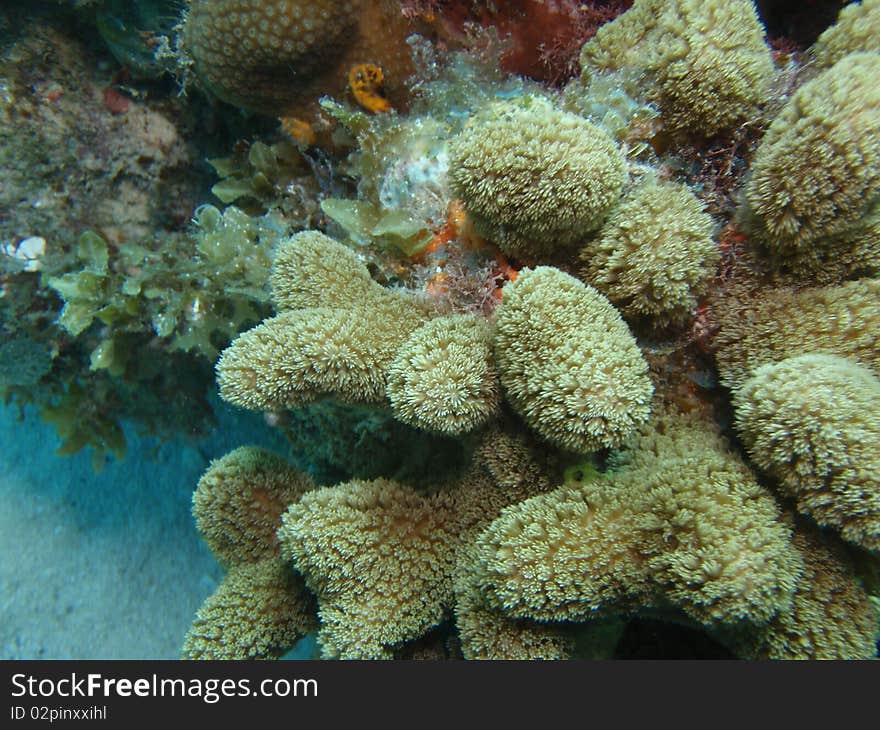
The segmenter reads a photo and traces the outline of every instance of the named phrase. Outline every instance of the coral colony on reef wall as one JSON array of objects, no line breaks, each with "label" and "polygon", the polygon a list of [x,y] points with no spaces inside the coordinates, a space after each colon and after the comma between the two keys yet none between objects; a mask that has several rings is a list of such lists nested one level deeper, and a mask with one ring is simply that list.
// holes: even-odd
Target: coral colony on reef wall
[{"label": "coral colony on reef wall", "polygon": [[[0,115],[35,134],[101,138],[101,163],[120,166],[86,212],[34,213],[14,231],[5,224],[0,385],[8,400],[37,404],[67,439],[68,452],[87,445],[122,455],[118,418],[134,418],[155,433],[174,428],[158,414],[176,391],[190,393],[189,421],[210,419],[206,396],[215,385],[224,401],[263,414],[290,438],[289,458],[245,445],[211,464],[192,497],[196,525],[228,574],[198,612],[181,650],[187,658],[278,658],[312,633],[324,658],[566,658],[626,656],[624,639],[646,622],[679,627],[708,655],[753,658],[868,658],[876,656],[880,592],[880,78],[880,0],[853,2],[808,41],[772,38],[752,0],[517,1],[436,0],[153,2],[139,35],[125,35],[116,2],[85,4],[117,56],[141,60],[141,73],[173,73],[185,97],[142,99],[126,79],[110,79],[100,114],[66,106],[62,96],[23,112],[29,79],[13,72],[0,100]],[[193,212],[180,222],[160,221],[157,180]],[[213,168],[213,200],[178,173],[203,159]],[[37,195],[11,161],[0,159],[9,186],[22,198]],[[13,49],[23,58],[53,45],[52,30]],[[60,164],[76,203],[77,160],[71,155]],[[120,195],[132,209],[128,218],[106,210]],[[33,149],[34,182],[45,164]]]}]

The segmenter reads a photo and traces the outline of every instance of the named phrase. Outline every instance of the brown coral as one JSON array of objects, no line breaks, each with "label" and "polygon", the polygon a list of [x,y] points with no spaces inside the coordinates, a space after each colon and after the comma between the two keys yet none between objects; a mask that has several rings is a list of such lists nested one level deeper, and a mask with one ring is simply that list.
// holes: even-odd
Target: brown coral
[{"label": "brown coral", "polygon": [[523,270],[516,281],[507,286],[497,319],[495,347],[500,377],[509,401],[535,431],[549,442],[566,449],[584,452],[617,446],[648,419],[653,388],[647,374],[647,366],[632,335],[616,310],[599,292],[558,269],[543,266]]},{"label": "brown coral", "polygon": [[448,492],[422,496],[405,485],[381,479],[372,481],[354,481],[309,493],[285,512],[279,532],[284,554],[305,577],[306,583],[318,595],[321,626],[319,637],[324,657],[355,658],[389,658],[393,648],[439,624],[452,603],[452,571],[457,533],[453,499]]},{"label": "brown coral", "polygon": [[849,53],[860,51],[880,52],[880,0],[863,0],[859,2],[851,2],[841,10],[836,22],[821,34],[811,50],[814,56],[816,65],[821,68],[830,67]]},{"label": "brown coral", "polygon": [[[290,507],[278,532],[284,552],[317,596],[322,624],[319,636],[324,656],[346,658],[392,658],[408,643],[450,618],[455,602],[473,594],[455,589],[456,575],[467,576],[463,554],[476,532],[497,516],[503,507],[547,489],[550,481],[524,441],[498,431],[489,432],[478,447],[474,463],[466,473],[434,492],[420,492],[405,484],[382,479],[371,481],[357,480],[311,492]],[[476,596],[460,616],[463,625],[471,625],[475,643],[484,608]],[[496,616],[492,627],[485,631],[509,635],[515,644],[517,629],[503,616]],[[549,635],[535,646],[561,647],[560,641]],[[483,651],[470,644],[465,653]]]},{"label": "brown coral", "polygon": [[229,568],[229,572],[200,608],[183,644],[182,657],[194,659],[228,659],[277,658],[316,626],[316,606],[301,577],[290,569],[280,554],[280,546],[275,533],[287,504],[312,488],[311,479],[295,471],[274,454],[254,447],[242,447],[212,463],[200,481],[193,499],[193,513],[202,536],[218,558]]},{"label": "brown coral", "polygon": [[199,79],[215,94],[231,104],[276,116],[296,116],[321,94],[341,94],[347,87],[349,70],[357,64],[370,63],[382,69],[386,90],[396,102],[402,99],[403,81],[411,71],[408,47],[404,41],[409,27],[402,17],[399,5],[387,0],[191,0],[185,22],[184,49],[192,57]]},{"label": "brown coral", "polygon": [[400,350],[388,369],[387,392],[395,417],[401,421],[424,429],[451,434],[465,433],[485,423],[498,412],[500,405],[500,387],[493,362],[489,329],[481,319],[466,314],[433,319],[414,332]]},{"label": "brown coral", "polygon": [[582,249],[580,257],[584,265],[581,276],[607,296],[626,318],[646,318],[656,325],[680,324],[689,319],[716,268],[719,258],[718,248],[712,239],[714,224],[703,205],[686,185],[652,178],[640,184],[621,201],[600,230],[597,238]]},{"label": "brown coral", "polygon": [[271,275],[274,302],[284,311],[238,337],[222,354],[216,369],[221,398],[253,410],[292,408],[330,394],[344,402],[374,404],[384,401],[386,370],[409,334],[425,321],[426,316],[412,300],[373,281],[355,254],[337,242],[315,231],[304,231],[281,243]]},{"label": "brown coral", "polygon": [[783,610],[766,625],[733,643],[735,650],[744,658],[831,660],[876,658],[875,634],[878,627],[878,612],[854,573],[853,566],[838,541],[807,526],[801,526],[794,533],[793,544],[803,558],[804,570],[798,582],[791,607]]},{"label": "brown coral", "polygon": [[770,96],[774,75],[772,56],[764,41],[764,30],[751,0],[635,0],[632,8],[598,30],[594,38],[584,45],[580,57],[585,82],[598,72],[627,68],[646,73],[663,110],[664,120],[670,127],[696,131],[709,137],[756,115]]},{"label": "brown coral", "polygon": [[217,558],[226,565],[257,561],[278,553],[278,544],[275,532],[280,522],[281,515],[288,505],[313,486],[311,480],[294,469],[285,461],[271,452],[251,447],[242,447],[212,462],[200,481],[193,495],[193,512],[199,532]]},{"label": "brown coral", "polygon": [[575,114],[558,109],[540,97],[527,96],[512,102],[496,102],[474,116],[459,135],[450,142],[450,173],[455,194],[463,199],[469,216],[480,234],[491,239],[507,254],[533,260],[582,241],[589,232],[597,228],[618,198],[628,177],[626,160],[615,142],[598,126]]},{"label": "brown coral", "polygon": [[456,625],[465,659],[504,660],[554,660],[571,658],[574,643],[570,634],[557,625],[541,623],[530,619],[513,619],[497,607],[488,605],[478,585],[479,574],[476,569],[475,550],[471,544],[460,551],[454,575]]},{"label": "brown coral", "polygon": [[[764,244],[772,257],[782,260],[792,256],[803,257],[806,252],[814,248],[819,262],[824,248],[839,249],[841,244],[837,237],[844,236],[852,248],[880,204],[880,94],[875,83],[880,71],[880,53],[852,53],[798,88],[774,120],[756,150],[744,196]],[[859,244],[864,250],[860,255],[868,259],[862,266],[876,265],[879,240],[875,229],[873,245]],[[799,268],[807,268],[807,261],[802,261]]]},{"label": "brown coral", "polygon": [[817,353],[798,356],[760,367],[735,395],[736,425],[746,448],[755,463],[775,477],[785,495],[795,498],[799,512],[809,515],[821,525],[838,531],[843,538],[871,550],[880,550],[880,379],[866,368],[845,358]]}]

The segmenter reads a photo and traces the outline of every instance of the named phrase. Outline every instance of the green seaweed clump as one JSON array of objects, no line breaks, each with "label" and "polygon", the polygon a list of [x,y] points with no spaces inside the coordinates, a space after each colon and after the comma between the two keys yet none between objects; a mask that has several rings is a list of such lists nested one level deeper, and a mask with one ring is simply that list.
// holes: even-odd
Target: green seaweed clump
[{"label": "green seaweed clump", "polygon": [[95,467],[102,465],[107,454],[120,458],[126,453],[122,421],[129,420],[141,431],[166,438],[203,433],[214,419],[207,397],[212,384],[211,367],[220,349],[241,330],[265,317],[269,310],[266,282],[273,248],[284,228],[271,218],[252,218],[233,206],[222,212],[212,206],[201,206],[188,233],[169,234],[152,245],[133,243],[112,244],[93,231],[83,233],[71,251],[54,251],[42,258],[39,272],[22,272],[13,257],[4,256],[3,318],[9,331],[0,333],[0,392],[7,402],[36,406],[43,419],[54,425],[62,443],[59,454],[71,454],[92,446]]},{"label": "green seaweed clump", "polygon": [[92,326],[102,326],[99,345],[91,352],[91,369],[106,369],[118,376],[133,353],[124,351],[117,339],[122,335],[137,332],[160,337],[171,350],[192,351],[212,361],[221,346],[250,322],[259,321],[267,312],[268,293],[265,286],[271,254],[277,235],[269,222],[250,218],[234,207],[222,212],[208,205],[197,210],[193,236],[171,236],[161,248],[152,249],[140,244],[126,243],[112,249],[108,243],[94,232],[85,232],[79,239],[74,260],[66,265],[74,270],[47,278],[47,283],[65,302],[57,323],[76,338]]},{"label": "green seaweed clump", "polygon": [[290,224],[305,228],[310,227],[312,219],[317,213],[317,179],[312,169],[316,162],[310,159],[295,145],[285,140],[269,144],[258,140],[251,143],[238,142],[227,157],[208,158],[208,162],[221,179],[211,187],[211,192],[225,205],[235,203],[237,207],[251,215],[258,216],[271,212],[284,217]]}]

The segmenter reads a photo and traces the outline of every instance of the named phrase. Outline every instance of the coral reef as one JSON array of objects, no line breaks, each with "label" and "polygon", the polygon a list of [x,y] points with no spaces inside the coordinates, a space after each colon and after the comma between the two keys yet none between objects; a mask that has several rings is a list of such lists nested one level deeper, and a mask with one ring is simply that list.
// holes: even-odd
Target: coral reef
[{"label": "coral reef", "polygon": [[0,201],[11,214],[0,219],[0,395],[20,407],[34,403],[63,437],[62,454],[92,445],[97,460],[125,453],[123,422],[168,437],[197,435],[210,425],[209,389],[233,405],[256,411],[288,438],[285,458],[245,446],[212,463],[192,497],[195,525],[227,573],[196,615],[181,652],[189,658],[278,658],[313,631],[325,658],[554,659],[672,654],[756,658],[866,658],[875,655],[880,582],[876,484],[880,187],[875,0],[847,6],[833,28],[829,13],[796,14],[770,2],[465,0],[230,0],[125,4],[106,0],[30,10],[39,21],[18,29],[0,10]]},{"label": "coral reef", "polygon": [[[477,450],[461,454],[460,471],[428,482],[376,472],[339,481],[292,501],[278,533],[285,555],[318,601],[320,649],[326,658],[387,658],[411,656],[451,633],[464,658],[559,658],[612,655],[628,622],[638,619],[684,623],[743,657],[870,657],[876,614],[851,564],[834,543],[791,519],[712,422],[727,396],[693,368],[700,356],[681,354],[696,330],[676,335],[690,319],[714,318],[694,345],[714,355],[724,384],[738,394],[757,367],[789,357],[804,343],[872,362],[873,279],[845,282],[842,268],[832,286],[791,289],[776,282],[755,295],[767,271],[732,245],[735,195],[721,167],[713,180],[679,172],[685,164],[655,147],[656,123],[672,131],[711,134],[760,113],[770,93],[768,82],[717,126],[677,118],[670,91],[655,96],[636,87],[660,73],[643,68],[626,78],[625,104],[609,80],[632,72],[624,67],[574,82],[558,103],[547,94],[521,86],[487,101],[468,95],[465,115],[449,116],[431,93],[446,94],[450,77],[433,76],[420,91],[427,100],[410,121],[370,117],[343,105],[324,103],[356,145],[345,164],[358,192],[324,200],[322,210],[348,236],[344,245],[314,230],[298,234],[280,246],[270,274],[277,315],[236,340],[217,364],[222,395],[236,403],[281,414],[310,401],[324,409],[349,403],[422,430],[469,437]],[[436,293],[465,280],[476,259],[462,252],[496,246],[516,262],[542,260],[554,264],[506,271],[496,306],[457,313],[437,306]],[[569,190],[588,196],[600,174],[585,162],[583,180],[572,174],[586,133],[600,139],[616,173],[598,205],[568,198]],[[680,336],[685,343],[661,346],[633,337],[621,314],[655,338]],[[754,147],[755,137],[736,131],[727,154]],[[542,441],[543,459],[523,445],[524,428]],[[416,173],[409,150],[430,150],[429,164]],[[578,243],[583,276],[611,298],[566,273],[577,265]],[[830,594],[841,602],[827,611],[819,605]],[[842,621],[841,606],[855,612],[852,623]],[[727,163],[742,180],[743,161]],[[426,129],[447,141],[426,143]],[[518,420],[499,403],[500,389]],[[770,53],[761,40],[755,57]]]},{"label": "coral reef", "polygon": [[737,429],[752,460],[776,479],[784,493],[796,500],[798,510],[813,517],[821,526],[835,529],[846,539],[872,550],[880,549],[880,432],[880,378],[863,366],[839,356],[820,354],[805,354],[762,366],[738,390],[733,400]]},{"label": "coral reef", "polygon": [[771,95],[774,71],[770,49],[764,44],[764,31],[751,0],[700,2],[696,0],[635,0],[631,9],[599,29],[594,38],[583,46],[580,59],[586,81],[596,71],[615,71],[622,68],[635,69],[651,77],[651,95],[661,107],[665,123],[671,128],[689,130],[708,136],[732,127],[758,114]]}]

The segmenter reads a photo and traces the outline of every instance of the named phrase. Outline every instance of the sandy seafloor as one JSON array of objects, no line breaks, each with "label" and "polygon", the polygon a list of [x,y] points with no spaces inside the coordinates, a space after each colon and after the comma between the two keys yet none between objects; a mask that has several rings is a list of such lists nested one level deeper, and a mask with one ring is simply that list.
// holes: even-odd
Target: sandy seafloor
[{"label": "sandy seafloor", "polygon": [[[32,409],[19,421],[17,408],[0,407],[0,659],[177,659],[183,638],[198,607],[224,573],[196,532],[190,509],[192,491],[210,461],[243,444],[258,444],[286,454],[284,440],[264,426],[260,417],[218,406],[219,423],[212,435],[195,446],[138,437],[134,429],[126,429],[128,455],[121,463],[110,459],[101,474],[93,471],[89,449],[69,458],[54,455],[60,443],[52,427],[43,423]],[[309,655],[312,649],[303,642],[294,655]]]}]

